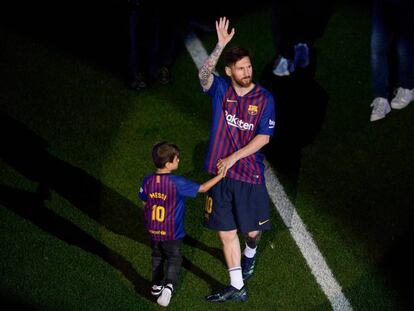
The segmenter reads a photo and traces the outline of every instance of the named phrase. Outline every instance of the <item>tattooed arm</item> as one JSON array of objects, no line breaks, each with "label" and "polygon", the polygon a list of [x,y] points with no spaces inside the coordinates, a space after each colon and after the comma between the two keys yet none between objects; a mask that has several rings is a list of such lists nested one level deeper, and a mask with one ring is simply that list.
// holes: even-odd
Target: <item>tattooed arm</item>
[{"label": "tattooed arm", "polygon": [[229,20],[225,17],[221,17],[216,23],[216,29],[218,38],[218,42],[214,50],[206,60],[202,66],[199,71],[199,75],[200,83],[204,91],[208,91],[213,83],[213,72],[220,56],[224,48],[230,40],[231,40],[235,33],[235,29],[233,27],[230,33],[228,33]]}]

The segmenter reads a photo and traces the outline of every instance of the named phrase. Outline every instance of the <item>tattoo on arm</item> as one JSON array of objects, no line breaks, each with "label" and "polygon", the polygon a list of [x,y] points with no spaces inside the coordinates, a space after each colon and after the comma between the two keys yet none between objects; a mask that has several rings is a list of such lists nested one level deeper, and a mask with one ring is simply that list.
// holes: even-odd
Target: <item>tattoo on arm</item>
[{"label": "tattoo on arm", "polygon": [[220,56],[223,50],[223,46],[222,48],[218,43],[215,48],[208,58],[206,60],[201,68],[200,67],[199,73],[199,77],[201,85],[204,89],[208,89],[211,83],[212,73],[214,70]]}]

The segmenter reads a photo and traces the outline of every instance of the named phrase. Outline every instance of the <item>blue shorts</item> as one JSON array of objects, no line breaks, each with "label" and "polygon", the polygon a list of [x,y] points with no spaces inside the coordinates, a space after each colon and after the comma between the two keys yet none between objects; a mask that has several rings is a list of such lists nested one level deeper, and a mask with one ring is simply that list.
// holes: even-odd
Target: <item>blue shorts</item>
[{"label": "blue shorts", "polygon": [[269,212],[269,198],[265,184],[252,184],[234,180],[229,178],[225,178],[209,190],[206,199],[204,211],[205,219],[205,227],[218,231],[228,231],[236,229],[243,233],[254,231],[260,231],[269,230],[271,227]]}]

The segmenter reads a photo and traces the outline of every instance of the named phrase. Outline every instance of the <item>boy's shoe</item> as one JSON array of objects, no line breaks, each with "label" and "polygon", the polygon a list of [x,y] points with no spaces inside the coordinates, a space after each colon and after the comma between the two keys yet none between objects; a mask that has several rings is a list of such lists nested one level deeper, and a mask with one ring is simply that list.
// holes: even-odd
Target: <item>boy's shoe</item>
[{"label": "boy's shoe", "polygon": [[161,293],[161,294],[157,300],[157,303],[162,306],[167,307],[169,304],[172,296],[173,290],[173,285],[169,283],[163,289]]},{"label": "boy's shoe", "polygon": [[386,98],[378,97],[373,100],[373,101],[370,106],[373,107],[370,119],[371,122],[379,120],[384,118],[391,110],[388,100]]},{"label": "boy's shoe", "polygon": [[294,66],[297,67],[303,68],[309,65],[309,49],[306,43],[299,43],[295,45],[294,50],[295,51],[294,56]]},{"label": "boy's shoe", "polygon": [[391,103],[391,107],[394,109],[401,109],[405,108],[408,104],[414,100],[414,89],[410,90],[411,89],[405,89],[401,87],[397,89],[396,96],[392,99]]},{"label": "boy's shoe", "polygon": [[154,284],[151,288],[151,295],[158,297],[161,293],[164,287],[165,286],[160,285],[156,285]]},{"label": "boy's shoe", "polygon": [[248,280],[252,275],[253,275],[256,261],[256,254],[253,258],[249,258],[244,255],[243,254],[241,261],[242,272],[243,280],[244,281]]},{"label": "boy's shoe", "polygon": [[247,290],[245,286],[244,286],[239,290],[232,286],[230,286],[225,288],[222,292],[216,294],[210,295],[206,297],[206,300],[210,302],[216,302],[235,301],[245,301],[248,299]]}]

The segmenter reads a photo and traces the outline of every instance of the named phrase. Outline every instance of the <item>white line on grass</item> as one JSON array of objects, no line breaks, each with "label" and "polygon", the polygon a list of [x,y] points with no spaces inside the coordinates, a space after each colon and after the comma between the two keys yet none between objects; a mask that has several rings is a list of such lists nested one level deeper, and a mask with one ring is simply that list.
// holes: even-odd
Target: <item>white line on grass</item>
[{"label": "white line on grass", "polygon": [[[267,188],[271,199],[285,224],[288,228],[294,240],[298,246],[318,284],[320,285],[323,291],[330,302],[334,311],[348,311],[352,310],[352,306],[342,292],[341,287],[335,279],[325,260],[303,222],[297,212],[294,206],[288,198],[282,186],[268,164],[266,164],[265,175]],[[202,43],[194,33],[190,33],[185,41],[185,45],[198,69],[202,66],[204,61],[208,55]]]},{"label": "white line on grass", "polygon": [[320,252],[311,235],[307,230],[305,225],[298,214],[294,206],[288,198],[282,186],[268,164],[265,171],[266,185],[271,199],[289,230],[317,281],[320,286],[332,305],[333,310],[343,311],[352,309],[350,304],[342,292],[341,287],[335,279],[323,256]]}]

